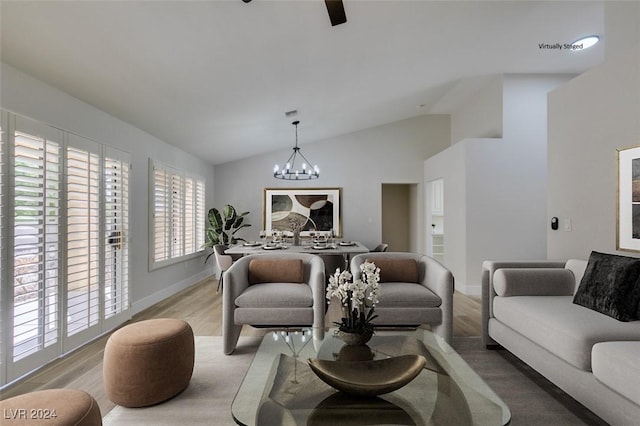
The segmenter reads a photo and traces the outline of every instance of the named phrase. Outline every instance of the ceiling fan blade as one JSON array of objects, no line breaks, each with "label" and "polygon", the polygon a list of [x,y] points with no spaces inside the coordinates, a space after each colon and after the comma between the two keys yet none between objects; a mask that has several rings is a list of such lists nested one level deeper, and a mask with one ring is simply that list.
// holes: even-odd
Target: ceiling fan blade
[{"label": "ceiling fan blade", "polygon": [[325,0],[325,2],[332,26],[340,25],[347,21],[345,12],[342,0]]}]

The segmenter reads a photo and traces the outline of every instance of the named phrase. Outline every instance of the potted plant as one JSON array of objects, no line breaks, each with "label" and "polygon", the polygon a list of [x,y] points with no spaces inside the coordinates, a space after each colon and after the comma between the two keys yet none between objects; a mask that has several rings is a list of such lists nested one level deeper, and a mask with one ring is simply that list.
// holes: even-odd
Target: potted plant
[{"label": "potted plant", "polygon": [[[244,239],[236,236],[236,233],[241,229],[252,225],[244,222],[245,216],[249,214],[249,211],[238,214],[235,208],[229,204],[226,204],[221,212],[215,208],[211,208],[208,213],[208,218],[209,226],[206,232],[206,237],[207,241],[203,244],[203,248],[213,248],[216,244],[220,244],[228,246],[236,243],[239,241],[245,241]],[[205,263],[215,253],[211,252],[205,259]]]},{"label": "potted plant", "polygon": [[349,345],[363,345],[372,337],[374,329],[372,322],[378,316],[374,314],[374,307],[378,302],[379,284],[379,275],[380,269],[372,262],[364,262],[360,267],[362,279],[351,282],[353,276],[349,271],[337,269],[335,273],[329,277],[329,282],[326,293],[326,297],[330,304],[331,298],[336,297],[342,305],[343,315],[340,322],[333,322],[338,328],[337,335]]}]

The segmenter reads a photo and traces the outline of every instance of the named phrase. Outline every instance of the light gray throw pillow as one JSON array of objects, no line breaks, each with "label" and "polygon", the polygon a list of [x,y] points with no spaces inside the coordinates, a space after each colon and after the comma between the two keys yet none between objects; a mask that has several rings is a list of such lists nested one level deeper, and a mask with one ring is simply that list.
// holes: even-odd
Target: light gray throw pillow
[{"label": "light gray throw pillow", "polygon": [[516,296],[568,296],[572,295],[575,288],[575,279],[573,274],[569,269],[555,268],[506,268],[504,269],[498,269],[494,274],[493,281],[495,293],[499,296],[505,297]]}]

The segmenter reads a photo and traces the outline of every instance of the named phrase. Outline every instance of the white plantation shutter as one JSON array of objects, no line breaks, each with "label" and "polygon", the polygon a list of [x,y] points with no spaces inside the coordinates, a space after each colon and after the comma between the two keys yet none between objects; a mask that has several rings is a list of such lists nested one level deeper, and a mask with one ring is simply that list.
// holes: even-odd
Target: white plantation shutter
[{"label": "white plantation shutter", "polygon": [[127,310],[129,306],[129,173],[130,166],[127,154],[119,153],[114,150],[108,150],[105,155],[104,168],[104,197],[105,201],[104,216],[105,227],[104,232],[105,238],[104,261],[104,317],[108,319]]},{"label": "white plantation shutter", "polygon": [[148,192],[153,195],[150,201],[153,213],[151,233],[152,257],[150,264],[151,268],[171,263],[180,257],[200,252],[205,241],[205,180],[157,163],[150,161],[151,179],[153,185]]},{"label": "white plantation shutter", "polygon": [[100,146],[70,134],[66,160],[67,198],[67,246],[66,267],[67,287],[66,291],[67,307],[67,337],[89,328],[98,324],[100,316],[100,205],[101,167]]},{"label": "white plantation shutter", "polygon": [[154,240],[153,249],[153,258],[154,262],[161,262],[169,259],[170,225],[169,227],[170,207],[169,171],[158,167],[153,167],[153,187],[152,192],[154,200],[153,207],[154,216],[153,219],[153,230],[152,235]]},{"label": "white plantation shutter", "polygon": [[178,174],[172,174],[171,179],[171,257],[176,258],[184,255],[184,225],[185,221],[184,214],[184,180],[182,176]]},{"label": "white plantation shutter", "polygon": [[59,313],[58,293],[59,289],[59,235],[61,163],[59,133],[54,129],[39,125],[24,119],[17,119],[14,135],[13,160],[13,239],[12,256],[13,260],[12,287],[13,312],[12,359],[14,363],[43,350],[58,341]]},{"label": "white plantation shutter", "polygon": [[[5,173],[5,151],[6,147],[5,140],[5,134],[7,127],[6,114],[0,111],[0,311],[6,310],[5,303],[8,298],[6,292],[8,286],[6,283],[6,273],[4,261],[5,252],[4,229],[5,211],[7,203],[5,199],[5,180],[8,176]],[[0,315],[0,386],[6,382],[5,375],[5,361],[7,341],[5,334],[5,327],[6,323],[4,315]]]},{"label": "white plantation shutter", "polygon": [[198,252],[201,248],[205,241],[205,204],[204,181],[191,176],[186,176],[184,180],[185,184],[184,189],[184,253],[186,255]]},{"label": "white plantation shutter", "polygon": [[196,215],[195,192],[195,183],[193,177],[185,177],[184,214],[184,221],[185,225],[184,232],[184,248],[185,254],[196,252],[196,230],[195,221]]},{"label": "white plantation shutter", "polygon": [[2,241],[0,249],[0,387],[76,348],[126,320],[130,304],[129,287],[129,193],[130,155],[41,123],[0,110],[0,237]]},{"label": "white plantation shutter", "polygon": [[195,198],[194,202],[196,207],[195,218],[195,234],[196,243],[194,248],[194,252],[200,251],[205,241],[205,220],[206,216],[205,209],[205,181],[200,179],[196,180],[195,193]]}]

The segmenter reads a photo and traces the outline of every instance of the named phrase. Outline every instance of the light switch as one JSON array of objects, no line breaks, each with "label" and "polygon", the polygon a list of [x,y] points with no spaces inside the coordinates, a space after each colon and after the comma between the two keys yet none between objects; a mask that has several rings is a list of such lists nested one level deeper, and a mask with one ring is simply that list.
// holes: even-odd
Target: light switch
[{"label": "light switch", "polygon": [[572,224],[571,219],[564,219],[564,230],[567,232],[571,232],[572,230]]}]

